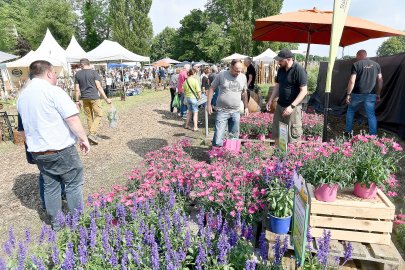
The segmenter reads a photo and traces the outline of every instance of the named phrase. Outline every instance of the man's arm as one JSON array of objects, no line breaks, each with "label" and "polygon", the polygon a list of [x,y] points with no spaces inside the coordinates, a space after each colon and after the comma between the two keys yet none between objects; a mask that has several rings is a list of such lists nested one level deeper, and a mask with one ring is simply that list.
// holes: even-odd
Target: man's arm
[{"label": "man's arm", "polygon": [[79,102],[80,87],[79,84],[75,84],[75,101],[78,102]]},{"label": "man's arm", "polygon": [[351,101],[351,94],[353,90],[355,83],[357,74],[356,76],[356,74],[352,74],[350,77],[347,88],[346,102],[348,105]]},{"label": "man's arm", "polygon": [[307,85],[300,87],[300,92],[298,96],[296,98],[291,104],[290,106],[289,106],[284,110],[283,115],[285,117],[289,115],[293,112],[293,107],[292,109],[291,105],[295,106],[299,105],[308,93],[307,89]]},{"label": "man's arm", "polygon": [[253,75],[251,74],[249,74],[248,77],[247,85],[249,86],[251,83],[253,79]]},{"label": "man's arm", "polygon": [[78,114],[75,114],[65,119],[65,120],[71,131],[75,134],[79,141],[80,149],[84,151],[85,155],[86,154],[90,151],[90,145],[84,129],[81,122],[79,117]]},{"label": "man's arm", "polygon": [[208,89],[207,96],[207,105],[206,109],[209,115],[212,114],[212,108],[211,101],[214,93],[214,89],[212,86]]},{"label": "man's arm", "polygon": [[104,91],[101,85],[100,81],[96,80],[95,79],[96,86],[101,96],[106,102],[107,104],[111,104],[112,101],[106,96]]},{"label": "man's arm", "polygon": [[272,105],[273,100],[279,96],[279,85],[280,84],[276,83],[273,88],[273,90],[269,100],[266,105],[267,110],[270,111],[271,103]]},{"label": "man's arm", "polygon": [[381,73],[380,72],[377,76],[377,92],[376,92],[378,99],[379,99],[381,92],[381,91],[383,87],[383,78]]},{"label": "man's arm", "polygon": [[245,116],[248,116],[249,112],[248,107],[248,102],[247,91],[249,90],[245,89],[244,89],[241,94],[241,98],[243,102],[244,106],[244,112]]}]

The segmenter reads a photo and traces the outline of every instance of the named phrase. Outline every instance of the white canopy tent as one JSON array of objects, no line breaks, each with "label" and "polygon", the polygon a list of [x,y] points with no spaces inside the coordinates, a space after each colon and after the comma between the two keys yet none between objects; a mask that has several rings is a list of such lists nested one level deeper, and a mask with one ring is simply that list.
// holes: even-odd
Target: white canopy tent
[{"label": "white canopy tent", "polygon": [[248,56],[237,53],[235,53],[231,55],[222,59],[222,61],[226,62],[230,62],[235,59],[236,60],[242,60],[246,58],[248,58]]},{"label": "white canopy tent", "polygon": [[48,28],[46,34],[38,49],[34,52],[40,55],[42,55],[50,59],[52,59],[58,61],[58,62],[63,64],[64,69],[67,70],[66,52],[58,43],[54,38],[49,30]]},{"label": "white canopy tent", "polygon": [[0,63],[13,59],[17,58],[19,57],[8,53],[7,53],[0,51]]},{"label": "white canopy tent", "polygon": [[86,53],[77,41],[75,37],[73,35],[71,39],[71,40],[66,50],[66,54],[67,62],[70,63],[78,63],[80,60],[81,59],[86,57]]},{"label": "white canopy tent", "polygon": [[273,61],[275,56],[277,56],[277,54],[269,48],[259,55],[255,57],[253,57],[253,61],[256,62],[258,62],[269,63]]},{"label": "white canopy tent", "polygon": [[165,58],[164,58],[158,61],[164,61],[170,64],[177,64],[181,62],[178,61],[167,57]]},{"label": "white canopy tent", "polygon": [[91,51],[87,52],[86,57],[92,62],[99,62],[118,61],[145,62],[149,62],[151,58],[147,57],[138,55],[128,50],[115,41],[104,40],[100,45]]}]

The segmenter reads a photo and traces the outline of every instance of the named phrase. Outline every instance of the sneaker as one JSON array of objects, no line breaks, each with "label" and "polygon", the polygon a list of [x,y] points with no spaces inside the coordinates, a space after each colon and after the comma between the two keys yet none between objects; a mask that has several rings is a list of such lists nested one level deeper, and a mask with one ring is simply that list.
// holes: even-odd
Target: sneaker
[{"label": "sneaker", "polygon": [[187,118],[187,116],[181,116],[183,117],[181,118],[186,120]]},{"label": "sneaker", "polygon": [[98,141],[95,135],[88,135],[88,139],[90,143],[97,145],[98,145]]}]

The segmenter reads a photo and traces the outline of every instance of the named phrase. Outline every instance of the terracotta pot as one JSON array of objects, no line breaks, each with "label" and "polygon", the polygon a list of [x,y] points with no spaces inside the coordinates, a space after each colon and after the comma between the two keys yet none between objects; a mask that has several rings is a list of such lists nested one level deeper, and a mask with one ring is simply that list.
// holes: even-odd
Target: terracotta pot
[{"label": "terracotta pot", "polygon": [[322,184],[324,185],[317,186],[315,189],[314,194],[317,200],[327,202],[331,202],[336,200],[338,185],[336,184],[331,185],[327,184]]},{"label": "terracotta pot", "polygon": [[377,189],[377,187],[374,182],[370,184],[370,188],[366,188],[368,187],[365,185],[361,185],[360,183],[356,183],[354,186],[354,195],[358,197],[367,199],[371,199],[376,197]]}]

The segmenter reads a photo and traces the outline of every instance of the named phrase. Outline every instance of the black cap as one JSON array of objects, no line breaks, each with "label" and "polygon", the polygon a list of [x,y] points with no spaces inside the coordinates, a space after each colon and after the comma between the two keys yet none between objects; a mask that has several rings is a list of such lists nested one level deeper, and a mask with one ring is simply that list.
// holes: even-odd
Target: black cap
[{"label": "black cap", "polygon": [[278,61],[289,58],[293,58],[294,56],[292,52],[290,50],[286,49],[284,49],[280,50],[280,51],[276,57],[273,58],[277,61]]}]

